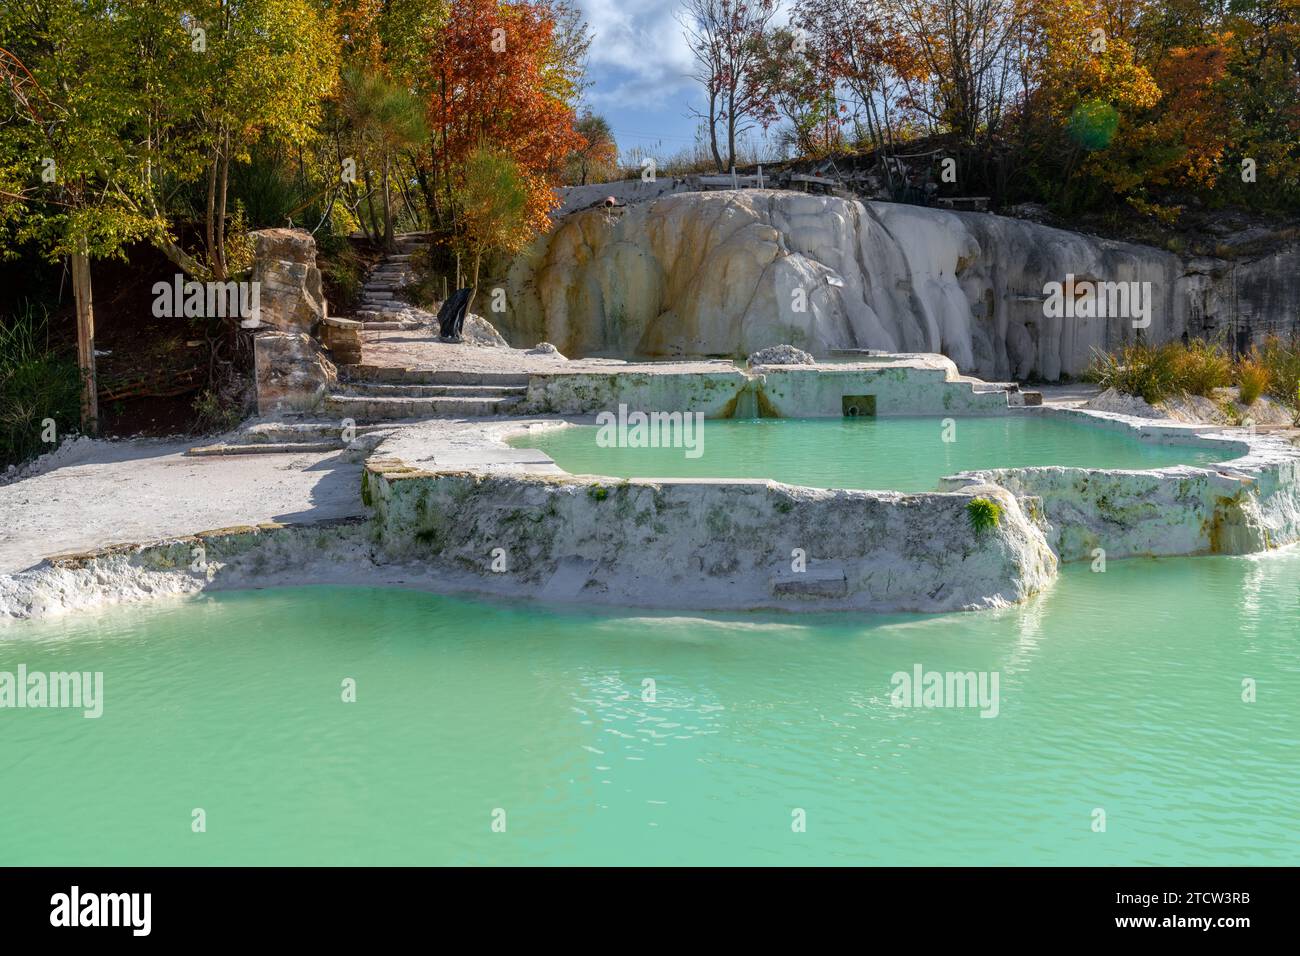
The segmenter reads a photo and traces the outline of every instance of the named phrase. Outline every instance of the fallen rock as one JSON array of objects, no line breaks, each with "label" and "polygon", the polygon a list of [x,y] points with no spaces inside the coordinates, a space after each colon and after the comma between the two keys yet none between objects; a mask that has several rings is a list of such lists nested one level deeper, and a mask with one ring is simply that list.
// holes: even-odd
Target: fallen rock
[{"label": "fallen rock", "polygon": [[1132,416],[1140,418],[1161,419],[1170,418],[1167,413],[1151,405],[1139,396],[1131,395],[1110,388],[1088,401],[1083,407],[1092,410]]},{"label": "fallen rock", "polygon": [[758,350],[749,355],[748,362],[749,366],[768,365],[809,365],[816,364],[814,357],[809,353],[789,344],[782,344]]},{"label": "fallen rock", "polygon": [[526,350],[527,354],[540,355],[550,355],[567,361],[566,357],[560,353],[556,346],[549,342],[544,341],[539,343],[531,349]]},{"label": "fallen rock", "polygon": [[462,341],[468,344],[484,347],[508,347],[508,343],[491,323],[479,315],[468,313],[465,318],[461,331]]}]

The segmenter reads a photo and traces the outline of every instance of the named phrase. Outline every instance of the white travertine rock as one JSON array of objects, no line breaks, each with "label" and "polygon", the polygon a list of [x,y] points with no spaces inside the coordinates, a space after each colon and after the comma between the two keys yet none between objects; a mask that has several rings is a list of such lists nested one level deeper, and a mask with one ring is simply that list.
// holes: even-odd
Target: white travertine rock
[{"label": "white travertine rock", "polygon": [[673,193],[628,207],[615,217],[597,209],[568,214],[512,263],[505,281],[508,307],[499,324],[511,341],[551,340],[567,355],[614,355],[622,357],[744,356],[758,349],[787,343],[818,355],[839,348],[945,353],[965,372],[996,380],[1073,376],[1085,370],[1095,349],[1112,349],[1136,337],[1132,317],[1051,318],[1044,315],[1044,285],[1068,276],[1101,281],[1150,283],[1151,317],[1144,337],[1157,342],[1180,338],[1193,320],[1202,324],[1214,311],[1222,278],[1212,264],[1193,269],[1172,253],[1149,247],[1109,241],[1000,216],[769,190]]}]

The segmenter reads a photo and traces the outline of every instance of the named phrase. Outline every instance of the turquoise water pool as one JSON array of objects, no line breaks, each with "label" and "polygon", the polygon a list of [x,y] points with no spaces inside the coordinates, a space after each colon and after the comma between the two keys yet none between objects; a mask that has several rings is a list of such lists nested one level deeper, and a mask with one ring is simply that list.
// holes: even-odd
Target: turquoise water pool
[{"label": "turquoise water pool", "polygon": [[[533,605],[496,606],[399,590],[328,588],[241,592],[0,627],[0,671],[102,671],[104,716],[85,720],[77,710],[0,710],[0,864],[748,863],[963,864],[1297,864],[1300,826],[1300,554],[1259,557],[1116,561],[1102,574],[1071,564],[1053,589],[1019,609],[938,616],[688,616],[555,610]],[[896,708],[893,675],[922,669],[999,675],[997,717],[969,708]],[[1258,682],[1255,703],[1242,702],[1244,678]],[[193,809],[206,813],[206,833],[191,832]],[[347,678],[356,680],[356,703],[341,700]],[[1093,832],[1096,809],[1106,812],[1106,831]],[[496,810],[505,811],[505,833],[491,829]],[[791,829],[802,810],[807,830]]]},{"label": "turquoise water pool", "polygon": [[510,440],[515,447],[538,448],[571,474],[656,478],[766,478],[805,486],[914,492],[935,490],[940,478],[965,470],[1051,465],[1125,469],[1148,469],[1179,464],[1209,464],[1234,456],[1230,453],[1144,442],[1127,434],[1077,422],[1024,416],[980,418],[908,418],[705,420],[702,428],[703,440],[698,457],[689,457],[683,448],[601,447],[596,426],[577,426],[539,432]]}]

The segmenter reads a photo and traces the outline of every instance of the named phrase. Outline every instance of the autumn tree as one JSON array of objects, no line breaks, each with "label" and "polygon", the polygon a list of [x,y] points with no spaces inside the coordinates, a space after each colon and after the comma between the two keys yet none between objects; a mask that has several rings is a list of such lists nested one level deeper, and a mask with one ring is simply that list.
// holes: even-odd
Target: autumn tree
[{"label": "autumn tree", "polygon": [[[719,171],[723,172],[735,165],[737,140],[768,108],[767,92],[758,79],[759,63],[765,48],[765,35],[776,10],[775,0],[686,0],[678,16],[695,62],[694,76],[706,89],[707,112],[700,117],[706,121],[712,154]],[[724,160],[718,141],[719,125],[725,130],[726,155]]]},{"label": "autumn tree", "polygon": [[[886,0],[799,0],[791,21],[808,34],[806,43],[837,87],[844,89],[853,105],[853,118],[859,129],[865,123],[866,137],[881,157],[894,149],[902,125],[909,115],[907,93],[909,86],[915,88],[923,79],[924,71],[916,49],[900,25],[898,10]],[[893,187],[891,166],[883,164],[888,184]]]},{"label": "autumn tree", "polygon": [[616,173],[618,166],[618,148],[612,131],[607,120],[603,117],[587,111],[577,120],[576,129],[585,142],[570,154],[566,162],[566,182],[575,185],[586,185],[589,181],[600,182],[609,180]]},{"label": "autumn tree", "polygon": [[750,81],[761,93],[759,120],[766,130],[784,121],[779,133],[781,145],[801,156],[824,155],[841,143],[840,118],[836,79],[828,67],[823,49],[802,31],[780,26],[765,35],[759,54],[751,65]]},{"label": "autumn tree", "polygon": [[[431,69],[429,115],[449,207],[455,203],[454,190],[470,157],[484,147],[513,161],[527,198],[521,214],[521,225],[532,235],[547,228],[549,211],[558,203],[553,187],[559,183],[566,158],[583,145],[583,138],[575,129],[573,76],[556,41],[556,21],[551,5],[540,2],[499,3],[494,0],[453,0],[445,29],[441,31],[430,57]],[[457,229],[466,226],[462,217]]]},{"label": "autumn tree", "polygon": [[908,103],[936,127],[950,130],[963,145],[986,144],[996,137],[1014,84],[1013,40],[1018,16],[1017,0],[889,0],[892,9],[891,22],[902,34],[924,67],[923,80],[908,78]]}]

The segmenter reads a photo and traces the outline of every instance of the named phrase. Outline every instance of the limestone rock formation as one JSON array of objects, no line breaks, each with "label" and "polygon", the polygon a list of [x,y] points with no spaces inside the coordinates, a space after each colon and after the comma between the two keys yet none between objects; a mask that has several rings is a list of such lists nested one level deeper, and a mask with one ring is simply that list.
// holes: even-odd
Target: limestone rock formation
[{"label": "limestone rock formation", "polygon": [[[675,193],[625,208],[616,217],[596,208],[568,215],[513,262],[505,279],[508,309],[498,321],[510,342],[525,347],[545,338],[566,354],[629,357],[738,357],[785,342],[818,355],[836,347],[945,353],[965,372],[995,380],[1074,376],[1085,370],[1094,349],[1110,349],[1135,339],[1137,321],[1149,341],[1212,333],[1228,301],[1225,264],[1216,260],[1194,266],[1163,250],[1094,238],[1018,219],[770,190]],[[1048,315],[1046,283],[1066,283],[1071,275],[1081,282],[1135,283],[1150,306],[1148,325],[1139,314],[1081,317]],[[1255,297],[1267,310],[1274,301],[1281,264],[1263,265]]]},{"label": "limestone rock formation", "polygon": [[303,333],[265,331],[254,337],[255,381],[259,415],[270,415],[312,410],[320,403],[337,378],[337,368],[325,355],[319,343],[312,337]]},{"label": "limestone rock formation", "polygon": [[315,325],[327,316],[327,307],[322,287],[321,274],[316,264],[316,244],[310,233],[301,229],[273,228],[253,232],[255,261],[252,280],[260,284],[261,325],[285,332],[313,333]]}]

